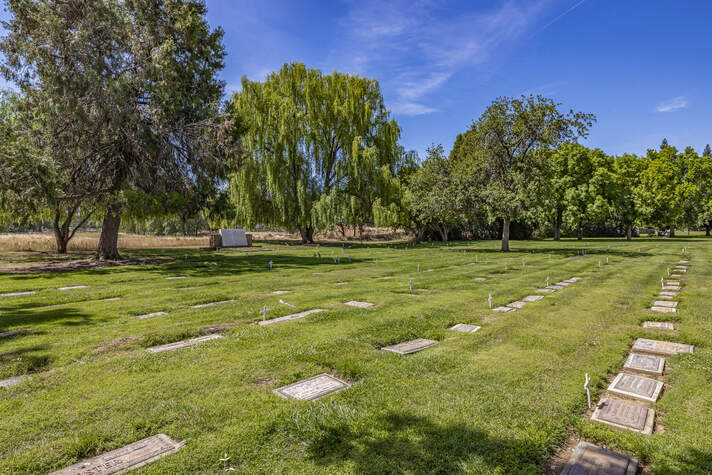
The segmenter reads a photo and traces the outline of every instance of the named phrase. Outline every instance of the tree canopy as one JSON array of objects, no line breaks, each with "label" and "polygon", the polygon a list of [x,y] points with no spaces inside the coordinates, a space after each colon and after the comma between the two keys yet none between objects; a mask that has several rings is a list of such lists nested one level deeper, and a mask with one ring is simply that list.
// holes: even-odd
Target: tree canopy
[{"label": "tree canopy", "polygon": [[38,125],[34,139],[42,153],[58,163],[68,178],[61,188],[66,192],[59,202],[68,210],[76,209],[88,200],[106,207],[97,257],[119,258],[116,240],[120,222],[121,202],[119,192],[126,188],[139,188],[148,191],[185,189],[186,183],[199,184],[212,181],[226,173],[225,156],[217,153],[215,123],[224,84],[215,75],[223,66],[222,29],[211,30],[205,19],[206,7],[200,0],[89,0],[80,2],[13,0],[7,3],[11,16],[3,25],[8,32],[0,44],[7,61],[2,66],[3,75],[19,87]]},{"label": "tree canopy", "polygon": [[472,185],[485,207],[491,219],[502,219],[502,251],[509,251],[509,228],[512,221],[541,202],[545,183],[549,172],[547,159],[550,151],[565,142],[584,137],[595,119],[593,115],[580,112],[561,113],[558,109],[559,105],[552,100],[538,96],[523,96],[519,98],[500,98],[494,101],[468,131],[458,138],[452,152],[456,160],[467,161]]},{"label": "tree canopy", "polygon": [[239,221],[249,226],[259,223],[280,226],[300,232],[303,242],[312,242],[315,230],[334,225],[350,225],[361,226],[372,219],[372,208],[376,199],[387,200],[395,191],[394,177],[397,173],[402,152],[398,144],[400,129],[387,110],[377,80],[335,72],[327,75],[298,63],[292,63],[269,75],[264,82],[242,79],[242,91],[233,96],[231,106],[233,113],[246,121],[246,131],[243,138],[246,160],[231,180],[232,197]]}]

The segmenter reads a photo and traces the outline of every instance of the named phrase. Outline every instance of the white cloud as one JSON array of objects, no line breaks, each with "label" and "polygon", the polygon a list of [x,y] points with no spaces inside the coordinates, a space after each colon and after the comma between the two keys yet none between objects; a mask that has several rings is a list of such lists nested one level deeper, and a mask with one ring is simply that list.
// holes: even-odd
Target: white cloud
[{"label": "white cloud", "polygon": [[445,86],[452,77],[463,69],[483,64],[494,57],[499,49],[513,42],[532,26],[549,0],[519,2],[509,1],[487,10],[456,10],[440,2],[425,0],[361,0],[350,4],[350,11],[338,22],[344,34],[335,40],[322,67],[325,71],[340,70],[379,78],[388,104],[394,113],[409,115],[420,115],[432,113],[438,109],[428,104],[428,96]]},{"label": "white cloud", "polygon": [[437,109],[420,104],[412,102],[404,103],[397,103],[399,102],[391,104],[391,109],[394,113],[403,115],[408,116],[415,116],[429,114],[437,111]]},{"label": "white cloud", "polygon": [[669,112],[687,108],[688,102],[685,96],[678,96],[671,99],[666,100],[662,101],[655,107],[658,112]]}]

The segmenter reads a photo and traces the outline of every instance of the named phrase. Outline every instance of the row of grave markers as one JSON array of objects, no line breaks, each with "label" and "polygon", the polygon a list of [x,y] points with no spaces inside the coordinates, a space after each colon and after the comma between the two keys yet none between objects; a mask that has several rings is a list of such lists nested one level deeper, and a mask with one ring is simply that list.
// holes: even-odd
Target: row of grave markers
[{"label": "row of grave markers", "polygon": [[[591,415],[591,420],[646,435],[652,434],[654,425],[655,411],[650,405],[656,402],[660,395],[664,384],[662,380],[666,359],[681,353],[693,353],[694,347],[690,345],[666,341],[638,338],[634,343],[621,371],[606,389],[612,396],[602,397]],[[608,475],[633,475],[637,472],[638,460],[586,442],[580,441],[561,475],[573,475],[585,473],[604,473]],[[645,321],[642,326],[647,329],[674,330],[674,325],[669,322]],[[665,299],[674,297],[679,290],[679,284],[662,281],[663,287],[678,287],[675,289],[663,290],[658,298]],[[688,260],[681,260],[675,270],[681,273],[687,272]],[[590,380],[586,374],[586,390]],[[675,310],[674,307],[663,306],[662,308]],[[652,309],[658,311],[654,308],[661,302],[655,302]],[[589,409],[591,407],[589,393]],[[595,467],[596,472],[590,471]]]},{"label": "row of grave markers", "polygon": [[[504,306],[492,308],[493,304],[492,305],[493,300],[491,294],[488,299],[490,308],[494,311],[503,312],[511,312],[520,309],[528,303],[537,301],[545,297],[541,295],[530,295],[525,297],[520,300],[512,302]],[[548,294],[564,288],[581,280],[581,277],[575,277],[550,285],[548,283],[549,279],[547,276],[547,286],[536,291],[538,292]]]}]

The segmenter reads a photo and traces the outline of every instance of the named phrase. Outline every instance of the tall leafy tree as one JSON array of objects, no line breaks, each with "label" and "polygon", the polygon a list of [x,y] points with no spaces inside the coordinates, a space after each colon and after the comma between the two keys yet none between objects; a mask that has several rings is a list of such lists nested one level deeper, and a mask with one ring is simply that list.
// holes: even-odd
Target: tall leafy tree
[{"label": "tall leafy tree", "polygon": [[452,152],[458,161],[466,161],[469,165],[471,189],[481,198],[491,220],[502,219],[502,251],[509,251],[509,235],[510,223],[543,201],[546,179],[549,173],[549,152],[563,143],[586,135],[595,118],[592,114],[577,112],[562,113],[558,109],[559,104],[540,96],[523,96],[519,98],[500,98],[495,100],[463,136],[457,140]]},{"label": "tall leafy tree", "polygon": [[[209,181],[226,172],[225,157],[217,153],[214,144],[217,110],[223,87],[216,74],[223,66],[222,30],[211,30],[205,19],[206,8],[202,0],[95,0],[75,1],[53,0],[5,0],[12,18],[2,24],[7,32],[0,45],[8,61],[2,65],[2,73],[22,89],[41,124],[37,140],[43,150],[61,164],[61,170],[80,193],[68,193],[76,200],[90,200],[104,205],[105,211],[97,258],[118,259],[117,239],[121,216],[121,189],[134,188],[164,191],[184,187],[186,182]],[[74,203],[66,202],[69,209],[74,209]]]},{"label": "tall leafy tree", "polygon": [[408,190],[410,207],[418,222],[433,229],[439,234],[442,241],[447,242],[451,230],[466,221],[465,197],[455,164],[445,154],[442,145],[432,145],[427,150],[427,156],[419,168],[410,179]]},{"label": "tall leafy tree", "polygon": [[690,191],[687,186],[682,186],[687,168],[684,156],[678,153],[676,147],[668,146],[658,151],[648,150],[646,159],[648,163],[641,174],[639,184],[635,190],[635,202],[643,220],[659,228],[669,228],[671,236],[674,236],[675,227],[684,222],[685,214],[683,207],[685,195]]},{"label": "tall leafy tree", "polygon": [[709,157],[712,156],[712,149],[708,143],[705,147],[702,155],[705,156]]},{"label": "tall leafy tree", "polygon": [[603,220],[610,212],[610,203],[613,192],[613,183],[612,176],[613,160],[599,149],[591,150],[579,144],[566,144],[561,151],[569,156],[569,173],[572,178],[571,183],[564,193],[565,215],[567,219],[577,229],[577,237],[580,241],[583,237],[583,227],[585,223]]},{"label": "tall leafy tree", "polygon": [[2,94],[0,106],[0,209],[6,221],[51,220],[58,253],[65,253],[69,242],[77,231],[92,215],[93,210],[86,201],[87,194],[82,179],[69,173],[66,160],[73,150],[69,144],[63,150],[55,154],[36,139],[45,135],[46,131],[42,129],[43,116],[30,105],[22,93],[9,91]]},{"label": "tall leafy tree", "polygon": [[712,228],[712,156],[709,154],[704,154],[700,156],[695,156],[689,165],[688,178],[689,182],[695,185],[699,193],[698,208],[698,220],[701,225],[705,227],[706,235],[709,236]]},{"label": "tall leafy tree", "polygon": [[642,175],[649,162],[635,155],[625,154],[616,158],[613,165],[614,198],[611,200],[614,215],[621,221],[624,227],[627,240],[631,240],[633,225],[638,222],[641,213],[636,203],[635,194],[635,190],[639,186]]},{"label": "tall leafy tree", "polygon": [[249,226],[259,223],[276,225],[300,232],[303,243],[313,242],[314,231],[345,221],[352,225],[361,226],[371,219],[374,201],[392,187],[402,153],[398,143],[400,129],[385,106],[377,80],[335,72],[327,75],[298,63],[292,63],[269,75],[263,83],[242,79],[242,91],[232,97],[232,110],[246,120],[246,131],[242,142],[246,153],[244,166],[232,178],[231,187],[238,220]]}]

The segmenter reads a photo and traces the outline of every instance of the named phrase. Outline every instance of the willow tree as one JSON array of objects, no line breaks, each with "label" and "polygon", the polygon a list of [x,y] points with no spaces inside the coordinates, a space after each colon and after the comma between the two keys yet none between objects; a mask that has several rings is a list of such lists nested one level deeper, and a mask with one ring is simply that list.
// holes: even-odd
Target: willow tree
[{"label": "willow tree", "polygon": [[474,122],[470,129],[457,139],[452,153],[455,158],[468,164],[471,192],[478,196],[486,209],[491,220],[502,219],[502,251],[509,251],[509,228],[512,221],[542,202],[544,197],[546,180],[550,172],[548,160],[551,151],[563,143],[585,136],[596,117],[591,114],[570,111],[567,115],[558,110],[559,105],[550,99],[532,95],[519,98],[498,98],[489,106],[478,120]]},{"label": "willow tree", "polygon": [[102,206],[105,210],[97,258],[118,259],[117,240],[121,217],[121,190],[134,188],[163,191],[185,188],[187,182],[209,181],[228,168],[219,166],[225,159],[214,153],[211,140],[223,85],[216,75],[223,66],[222,30],[211,30],[205,18],[206,8],[202,0],[92,0],[76,1],[54,0],[5,0],[11,18],[3,23],[6,33],[0,44],[7,61],[2,64],[2,73],[22,90],[40,123],[35,139],[41,149],[60,165],[61,172],[78,192],[63,192],[74,200],[65,204],[71,210],[77,200],[89,200]]},{"label": "willow tree", "polygon": [[231,105],[234,114],[243,120],[246,129],[241,144],[245,153],[244,164],[231,180],[232,199],[237,211],[236,219],[248,226],[263,224],[280,226],[292,231],[299,231],[303,242],[313,242],[314,231],[347,220],[349,225],[361,226],[371,219],[373,202],[389,188],[389,177],[395,173],[401,154],[398,144],[400,129],[385,106],[377,80],[335,72],[327,75],[298,63],[292,63],[269,75],[263,83],[242,78],[242,91],[233,96]]}]

